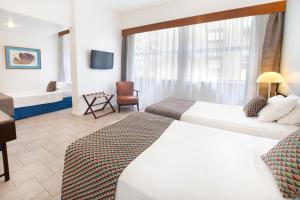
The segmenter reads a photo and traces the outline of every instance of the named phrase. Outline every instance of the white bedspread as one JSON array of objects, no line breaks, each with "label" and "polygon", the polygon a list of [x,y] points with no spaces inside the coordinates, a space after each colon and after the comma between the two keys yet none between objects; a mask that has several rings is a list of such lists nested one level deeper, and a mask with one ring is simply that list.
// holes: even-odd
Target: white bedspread
[{"label": "white bedspread", "polygon": [[275,139],[281,139],[285,137],[296,130],[300,129],[300,126],[286,125],[279,124],[275,122],[268,123],[264,122],[259,122],[257,117],[247,118],[241,106],[236,106],[219,104],[203,102],[196,102],[191,108],[182,115],[181,120],[187,122],[193,123],[220,129],[225,130],[263,137]]},{"label": "white bedspread", "polygon": [[43,90],[39,90],[35,91],[30,91],[14,93],[6,93],[6,95],[13,97],[14,105],[15,108],[18,108],[31,106],[43,104],[52,103],[56,102],[61,101],[66,97],[71,96],[71,91],[63,91],[47,92]]},{"label": "white bedspread", "polygon": [[275,145],[277,141],[269,139],[250,136],[242,134],[237,134],[207,127],[200,126],[178,121],[174,121],[171,125],[155,143],[137,158],[124,170],[119,179],[117,189],[116,200],[283,200],[271,172],[260,157]]}]

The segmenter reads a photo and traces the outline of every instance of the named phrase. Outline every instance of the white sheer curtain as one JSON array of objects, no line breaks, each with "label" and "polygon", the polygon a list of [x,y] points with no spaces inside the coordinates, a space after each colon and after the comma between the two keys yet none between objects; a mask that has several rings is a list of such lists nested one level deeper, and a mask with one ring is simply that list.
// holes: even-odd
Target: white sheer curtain
[{"label": "white sheer curtain", "polygon": [[68,34],[66,34],[59,37],[60,49],[60,62],[59,73],[59,77],[58,81],[65,82],[71,84],[71,60],[70,35]]},{"label": "white sheer curtain", "polygon": [[135,82],[135,87],[141,91],[140,101],[142,106],[148,105],[165,98],[170,97],[179,97],[219,103],[239,105],[243,104],[256,93],[256,80],[259,68],[261,54],[268,15],[248,17],[219,21],[189,26],[168,29],[137,34],[128,37],[127,60],[127,80],[131,80]]}]

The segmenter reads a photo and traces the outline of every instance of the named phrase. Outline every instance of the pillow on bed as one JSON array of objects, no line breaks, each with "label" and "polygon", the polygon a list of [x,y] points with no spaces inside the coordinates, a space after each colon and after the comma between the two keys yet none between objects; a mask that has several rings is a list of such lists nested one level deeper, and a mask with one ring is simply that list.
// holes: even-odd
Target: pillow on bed
[{"label": "pillow on bed", "polygon": [[71,84],[64,82],[56,82],[56,90],[71,90]]},{"label": "pillow on bed", "polygon": [[277,95],[273,97],[272,96],[269,100],[268,98],[268,103],[271,103],[281,99],[284,99],[285,97],[281,95]]},{"label": "pillow on bed", "polygon": [[260,96],[256,97],[251,100],[244,106],[243,110],[245,113],[247,118],[248,117],[252,117],[257,116],[258,112],[265,106],[267,105],[267,101],[264,97]]},{"label": "pillow on bed", "polygon": [[289,113],[292,109],[294,109],[297,103],[298,99],[298,97],[293,95],[288,96],[290,97],[282,98],[278,97],[271,99],[270,100],[266,106],[258,113],[258,120],[260,121],[267,122],[271,122],[275,121]]},{"label": "pillow on bed", "polygon": [[277,122],[281,124],[294,125],[300,125],[300,98],[298,98],[298,101],[294,109],[289,113],[283,117],[278,120]]},{"label": "pillow on bed", "polygon": [[54,92],[56,89],[56,81],[50,81],[47,87],[46,91],[49,92]]},{"label": "pillow on bed", "polygon": [[300,130],[297,131],[281,141],[272,149],[265,155],[262,156],[262,158],[266,164],[271,170],[273,175],[284,198],[294,199],[300,195],[300,136]]}]

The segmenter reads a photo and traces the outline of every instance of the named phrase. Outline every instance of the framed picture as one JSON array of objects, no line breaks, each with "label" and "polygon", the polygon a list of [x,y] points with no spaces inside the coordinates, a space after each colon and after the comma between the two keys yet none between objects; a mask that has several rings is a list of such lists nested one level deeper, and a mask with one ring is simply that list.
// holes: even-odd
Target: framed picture
[{"label": "framed picture", "polygon": [[25,48],[17,47],[5,46],[6,68],[9,69],[41,69],[41,53],[40,49]]}]

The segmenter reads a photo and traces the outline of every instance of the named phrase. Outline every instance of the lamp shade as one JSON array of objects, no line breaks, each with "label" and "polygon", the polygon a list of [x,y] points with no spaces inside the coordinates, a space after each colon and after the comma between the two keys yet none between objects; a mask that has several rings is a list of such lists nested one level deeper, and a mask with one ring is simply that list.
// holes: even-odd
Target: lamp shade
[{"label": "lamp shade", "polygon": [[281,83],[285,82],[285,81],[284,77],[280,74],[276,72],[266,72],[262,74],[258,77],[257,82],[260,83]]}]

